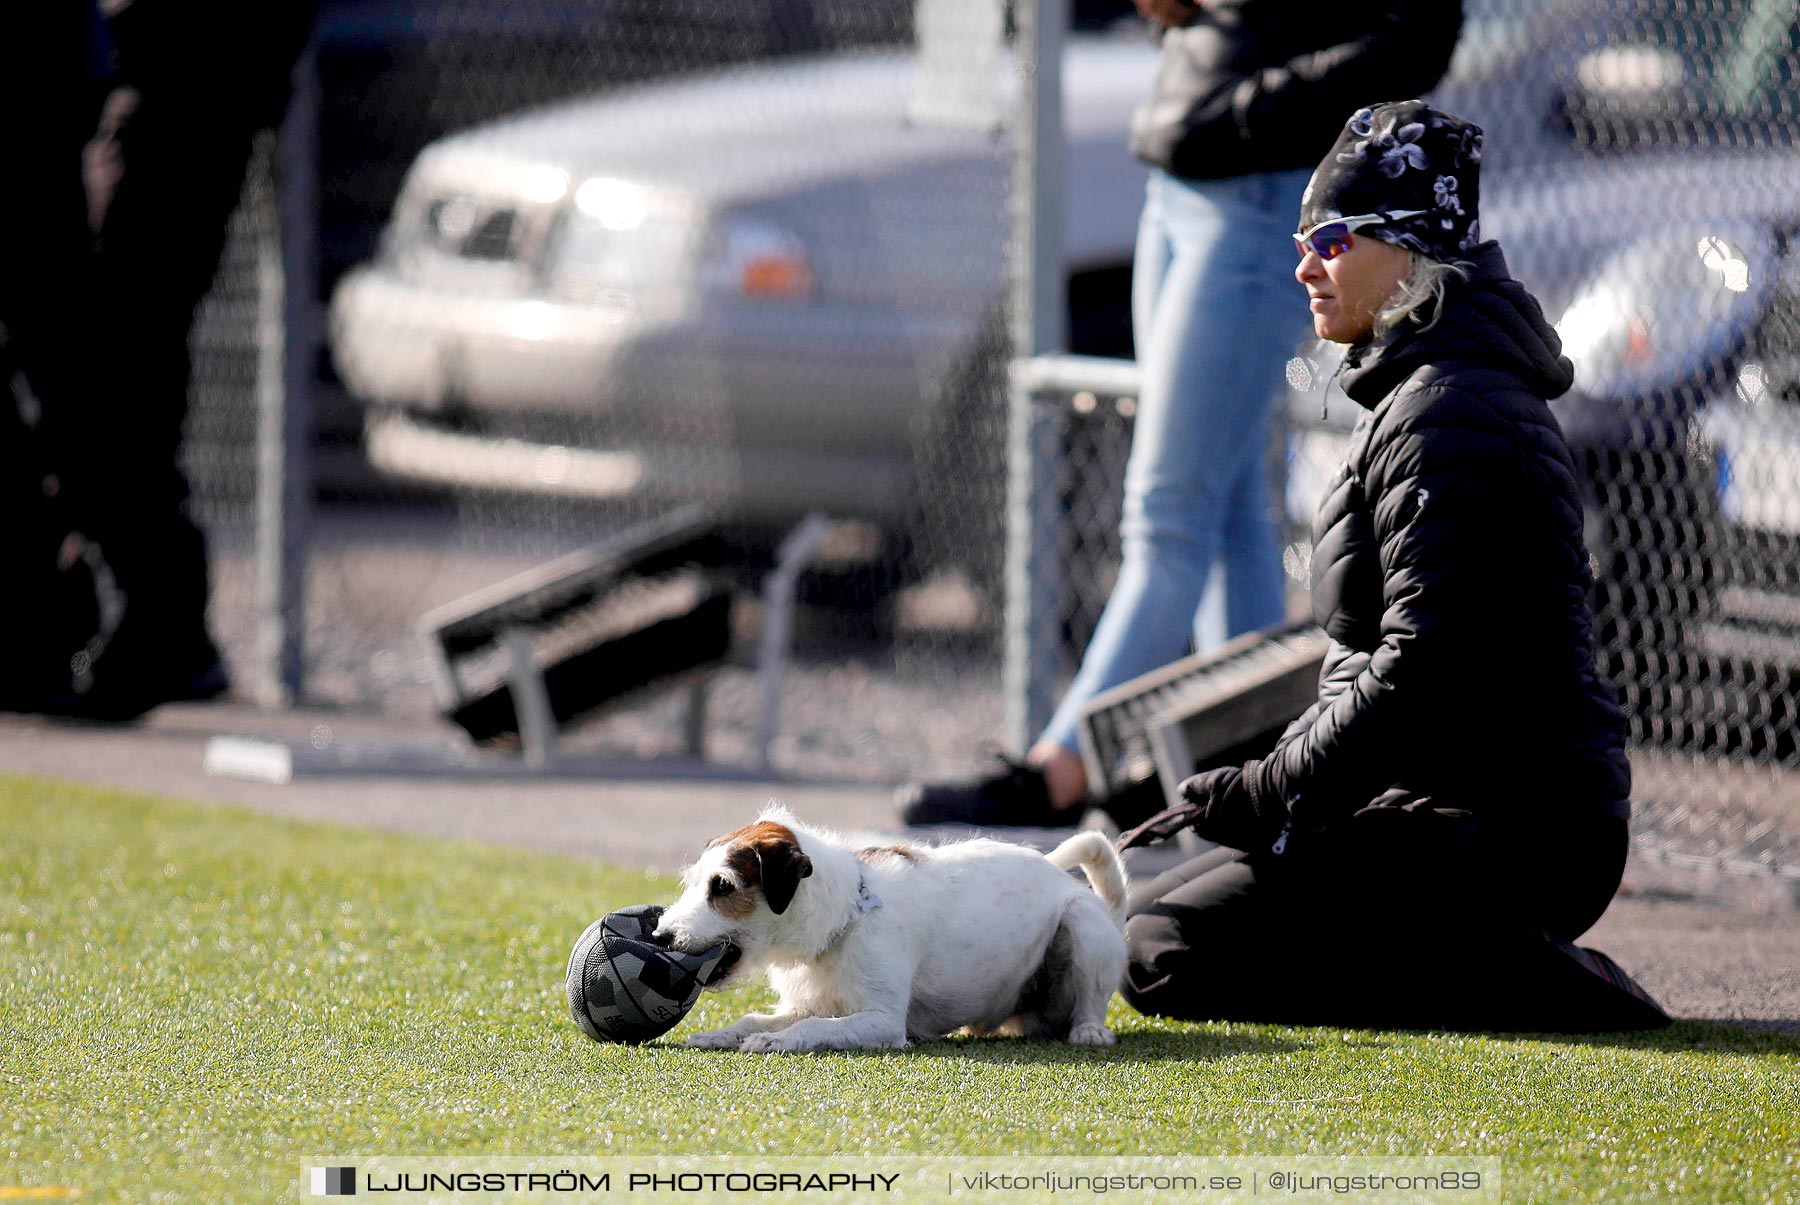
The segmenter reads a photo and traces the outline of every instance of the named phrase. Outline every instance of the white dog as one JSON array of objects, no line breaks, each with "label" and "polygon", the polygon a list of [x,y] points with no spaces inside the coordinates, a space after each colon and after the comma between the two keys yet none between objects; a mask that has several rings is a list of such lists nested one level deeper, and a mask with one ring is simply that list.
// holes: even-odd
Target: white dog
[{"label": "white dog", "polygon": [[[679,949],[701,949],[729,939],[742,954],[709,988],[731,985],[764,968],[781,999],[774,1014],[749,1014],[727,1028],[693,1035],[687,1045],[758,1052],[893,1047],[955,1031],[1048,1036],[1083,1045],[1111,1044],[1104,1013],[1125,969],[1125,872],[1109,842],[1099,832],[1078,833],[1047,856],[1022,846],[980,839],[934,846],[892,845],[856,848],[834,835],[801,824],[779,807],[766,810],[756,823],[716,839],[683,875],[684,892],[662,915],[656,935]],[[1066,873],[1077,866],[1088,880],[1086,886]]]}]

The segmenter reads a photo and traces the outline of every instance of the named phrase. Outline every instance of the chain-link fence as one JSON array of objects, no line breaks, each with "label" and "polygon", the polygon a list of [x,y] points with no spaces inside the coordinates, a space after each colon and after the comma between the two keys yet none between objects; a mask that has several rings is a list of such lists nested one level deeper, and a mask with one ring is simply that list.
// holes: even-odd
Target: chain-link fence
[{"label": "chain-link fence", "polygon": [[[783,538],[811,511],[833,523],[797,584],[800,607],[775,763],[806,775],[888,779],[963,755],[998,726],[994,653],[1004,485],[1004,323],[1011,153],[999,123],[1002,14],[945,7],[928,31],[910,1],[731,0],[703,5],[639,0],[546,0],[524,5],[329,2],[302,70],[318,189],[298,199],[316,215],[318,297],[285,297],[323,332],[309,398],[318,501],[288,527],[304,565],[306,612],[297,630],[306,700],[412,717],[437,713],[436,672],[415,628],[428,611],[700,500],[717,519],[722,568],[739,589],[737,655],[711,679],[711,756],[754,764],[767,696],[754,666],[765,616],[761,587]],[[256,543],[256,397],[274,371],[258,329],[281,258],[275,213],[293,185],[271,182],[272,145],[260,150],[194,342],[195,379],[187,462],[215,555],[212,623],[245,689],[269,677],[265,553]],[[644,756],[681,752],[684,698],[671,692],[564,733],[567,748]],[[967,70],[987,45],[986,86],[946,99],[934,85]]]},{"label": "chain-link fence", "polygon": [[[413,627],[427,610],[699,498],[718,514],[742,591],[740,647],[755,649],[762,578],[783,535],[810,510],[836,520],[820,557],[806,572],[775,762],[794,774],[879,781],[969,767],[980,740],[1000,737],[1011,148],[996,118],[1010,95],[999,14],[951,4],[970,24],[945,36],[910,0],[583,0],[419,5],[327,3],[310,61],[317,83],[318,358],[312,398],[318,501],[306,524],[305,698],[417,717],[439,708]],[[1799,279],[1789,247],[1800,216],[1800,4],[1762,0],[1468,0],[1463,42],[1437,102],[1487,127],[1482,221],[1558,325],[1580,377],[1558,412],[1583,465],[1604,659],[1632,714],[1640,851],[1672,860],[1795,873],[1800,864],[1793,714],[1800,699]],[[213,619],[241,683],[261,675],[251,515],[259,311],[276,221],[266,153],[253,171],[214,294],[199,324],[188,458],[215,552]],[[1078,4],[1064,53],[1072,349],[1129,355],[1128,269],[1144,173],[1125,151],[1129,115],[1149,85],[1156,51],[1128,4]],[[1061,659],[1041,672],[1066,682],[1111,583],[1132,398],[1076,391],[1059,419]],[[1281,433],[1293,614],[1304,614],[1309,509],[1358,408],[1331,385],[1331,350],[1308,344],[1293,354]],[[683,704],[669,695],[570,732],[573,746],[646,755],[680,749]],[[713,757],[751,760],[765,699],[745,651],[713,677]],[[945,79],[993,82],[946,98]]]}]

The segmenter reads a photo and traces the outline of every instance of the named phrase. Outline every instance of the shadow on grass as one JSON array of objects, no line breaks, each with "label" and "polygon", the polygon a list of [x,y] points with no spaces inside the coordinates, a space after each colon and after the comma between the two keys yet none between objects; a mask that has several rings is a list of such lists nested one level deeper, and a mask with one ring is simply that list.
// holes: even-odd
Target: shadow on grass
[{"label": "shadow on grass", "polygon": [[1669,1053],[1695,1052],[1760,1054],[1775,1053],[1800,1054],[1800,1023],[1785,1020],[1765,1021],[1690,1019],[1677,1021],[1661,1029],[1604,1031],[1503,1030],[1406,1026],[1380,1027],[1361,1025],[1338,1027],[1322,1023],[1316,1026],[1295,1025],[1299,1028],[1328,1028],[1365,1036],[1378,1045],[1382,1036],[1441,1037],[1477,1037],[1500,1042],[1540,1042],[1599,1048],[1631,1049]]},{"label": "shadow on grass", "polygon": [[[1113,1047],[1078,1047],[1046,1039],[995,1037],[949,1037],[915,1043],[901,1050],[887,1049],[813,1052],[854,1059],[925,1058],[1003,1066],[1185,1063],[1292,1053],[1317,1046],[1314,1031],[1328,1031],[1335,1046],[1388,1047],[1394,1037],[1478,1037],[1500,1042],[1540,1042],[1572,1046],[1671,1053],[1758,1054],[1800,1055],[1800,1034],[1793,1033],[1793,1021],[1684,1020],[1659,1030],[1580,1033],[1317,1026],[1258,1026],[1256,1030],[1222,1033],[1203,1027],[1162,1032],[1123,1032]],[[718,1057],[736,1052],[696,1052]],[[679,1041],[667,1043],[667,1049],[680,1050]],[[1774,1026],[1790,1026],[1786,1033]]]},{"label": "shadow on grass", "polygon": [[1573,1045],[1674,1053],[1691,1052],[1759,1054],[1774,1053],[1800,1054],[1800,1021],[1749,1021],[1725,1019],[1685,1019],[1656,1030],[1581,1033],[1529,1032],[1498,1032],[1481,1034],[1499,1041],[1545,1041]]},{"label": "shadow on grass", "polygon": [[1119,1034],[1117,1045],[1100,1047],[1076,1046],[1044,1039],[1000,1037],[950,1037],[914,1043],[902,1050],[889,1049],[815,1052],[853,1058],[934,1058],[995,1065],[1062,1064],[1088,1066],[1098,1064],[1146,1064],[1164,1062],[1192,1062],[1255,1055],[1286,1054],[1303,1048],[1307,1043],[1278,1035],[1254,1033],[1219,1033],[1197,1030],[1189,1032]]}]

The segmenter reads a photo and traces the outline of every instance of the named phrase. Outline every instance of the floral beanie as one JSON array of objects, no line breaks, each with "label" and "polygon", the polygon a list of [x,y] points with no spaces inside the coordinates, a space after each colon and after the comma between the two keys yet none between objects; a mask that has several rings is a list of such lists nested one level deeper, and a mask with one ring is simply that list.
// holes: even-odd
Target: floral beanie
[{"label": "floral beanie", "polygon": [[1363,229],[1358,232],[1444,261],[1462,258],[1481,241],[1478,219],[1479,175],[1484,132],[1477,125],[1432,108],[1420,99],[1379,104],[1356,111],[1315,172],[1301,201],[1300,230],[1335,218],[1420,211],[1421,215]]}]

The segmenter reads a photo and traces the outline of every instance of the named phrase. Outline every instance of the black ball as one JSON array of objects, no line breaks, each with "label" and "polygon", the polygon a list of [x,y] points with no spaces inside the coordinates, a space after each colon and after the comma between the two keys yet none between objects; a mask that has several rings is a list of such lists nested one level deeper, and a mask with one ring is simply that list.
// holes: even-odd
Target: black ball
[{"label": "black ball", "polygon": [[692,1007],[704,987],[737,960],[735,948],[726,942],[699,952],[678,952],[657,943],[653,935],[663,909],[655,905],[635,905],[603,916],[588,927],[573,947],[567,970],[566,987],[570,1012],[583,1032],[596,1041],[636,1044],[656,1038],[675,1026]]}]

